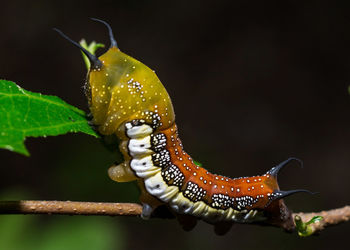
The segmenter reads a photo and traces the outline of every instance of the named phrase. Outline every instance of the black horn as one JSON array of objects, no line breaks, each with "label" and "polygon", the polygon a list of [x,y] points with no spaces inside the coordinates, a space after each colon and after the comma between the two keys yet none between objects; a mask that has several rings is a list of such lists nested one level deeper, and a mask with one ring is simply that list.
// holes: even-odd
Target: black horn
[{"label": "black horn", "polygon": [[116,40],[115,40],[111,26],[106,22],[102,20],[95,18],[91,18],[91,20],[92,20],[103,23],[108,29],[109,33],[110,43],[110,48],[114,47],[118,48]]},{"label": "black horn", "polygon": [[71,43],[75,46],[79,48],[88,58],[91,64],[92,68],[98,69],[96,68],[101,68],[102,64],[102,63],[96,56],[92,54],[84,48],[78,43],[74,41],[71,39],[60,30],[56,28],[53,28],[53,30],[54,30],[60,34],[60,35]]},{"label": "black horn", "polygon": [[285,166],[290,162],[294,160],[299,162],[300,166],[303,167],[303,162],[299,159],[297,158],[291,157],[277,165],[277,166],[272,168],[272,169],[267,172],[267,174],[269,174],[275,177],[277,177],[278,172]]},{"label": "black horn", "polygon": [[274,200],[283,198],[291,195],[297,193],[303,192],[308,193],[313,195],[317,193],[314,193],[308,190],[302,189],[297,189],[295,190],[284,191],[280,190],[276,191],[271,194],[272,198],[270,199]]}]

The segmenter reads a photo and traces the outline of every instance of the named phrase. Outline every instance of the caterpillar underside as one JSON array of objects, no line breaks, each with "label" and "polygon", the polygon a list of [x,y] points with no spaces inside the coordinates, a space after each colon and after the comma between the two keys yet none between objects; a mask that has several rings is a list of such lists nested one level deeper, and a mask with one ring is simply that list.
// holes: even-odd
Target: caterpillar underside
[{"label": "caterpillar underside", "polygon": [[[195,164],[190,156],[184,151],[177,132],[177,128],[175,124],[165,130],[155,133],[153,128],[143,120],[134,120],[125,124],[125,132],[129,139],[121,145],[128,145],[121,150],[129,160],[121,165],[114,167],[109,172],[112,179],[119,179],[112,173],[120,173],[119,168],[129,167],[137,178],[141,178],[145,191],[170,207],[175,213],[192,215],[211,223],[222,221],[251,222],[257,220],[265,220],[262,211],[268,204],[282,193],[272,191],[268,180],[274,177],[267,173],[261,176],[240,178],[233,179],[213,174]],[[146,208],[143,214],[144,217],[150,217],[152,209],[147,209],[151,204],[145,203]]]}]

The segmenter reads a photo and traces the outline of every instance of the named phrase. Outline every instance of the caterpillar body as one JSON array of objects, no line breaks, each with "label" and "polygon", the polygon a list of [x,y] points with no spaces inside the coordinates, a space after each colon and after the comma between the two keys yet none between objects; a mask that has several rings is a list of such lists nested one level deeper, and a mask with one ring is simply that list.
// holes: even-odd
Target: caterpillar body
[{"label": "caterpillar body", "polygon": [[277,174],[280,169],[292,160],[300,161],[295,158],[290,158],[263,174],[251,177],[231,178],[210,173],[205,169],[195,164],[191,157],[185,152],[178,134],[172,102],[166,90],[154,72],[142,63],[120,51],[114,38],[110,26],[102,20],[94,19],[105,24],[109,31],[111,46],[107,52],[98,58],[91,54],[60,31],[56,29],[61,35],[83,51],[89,59],[91,64],[86,83],[86,93],[94,124],[102,135],[116,135],[120,140],[119,148],[124,157],[124,162],[109,168],[108,172],[111,179],[118,182],[137,181],[141,190],[140,200],[143,205],[142,218],[149,218],[158,207],[164,206],[177,216],[184,229],[192,229],[199,218],[214,225],[218,234],[226,233],[229,229],[233,222],[243,223],[258,222],[273,224],[285,223],[294,228],[291,213],[285,205],[282,198],[297,192],[309,192],[301,189],[288,191],[280,191],[277,181]]}]

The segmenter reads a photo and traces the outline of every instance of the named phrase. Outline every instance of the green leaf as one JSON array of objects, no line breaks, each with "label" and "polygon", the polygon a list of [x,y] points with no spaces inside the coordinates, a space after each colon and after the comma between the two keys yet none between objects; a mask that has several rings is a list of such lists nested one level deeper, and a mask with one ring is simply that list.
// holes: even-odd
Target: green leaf
[{"label": "green leaf", "polygon": [[[88,45],[85,39],[83,39],[79,42],[80,44],[80,45],[92,54],[95,55],[95,53],[98,48],[102,48],[106,46],[105,45],[101,43],[97,43],[94,41],[93,41],[89,44]],[[83,58],[88,71],[90,68],[90,62],[86,55],[82,52]]]},{"label": "green leaf", "polygon": [[308,225],[319,222],[319,221],[323,220],[323,217],[321,216],[314,216],[311,220],[305,223],[307,225]]},{"label": "green leaf", "polygon": [[59,98],[55,96],[44,95],[24,90],[13,82],[4,80],[0,80],[0,147],[29,156],[29,153],[24,144],[25,137],[39,137],[54,136],[68,133],[69,132],[80,132],[97,137],[96,133],[89,125],[84,112],[68,104]]},{"label": "green leaf", "polygon": [[303,222],[300,216],[296,215],[294,219],[295,220],[296,228],[297,231],[299,236],[302,237],[306,237],[311,235],[314,233],[314,229],[311,226],[311,224],[316,223],[324,219],[323,218],[322,216],[315,216],[310,220],[307,222]]}]

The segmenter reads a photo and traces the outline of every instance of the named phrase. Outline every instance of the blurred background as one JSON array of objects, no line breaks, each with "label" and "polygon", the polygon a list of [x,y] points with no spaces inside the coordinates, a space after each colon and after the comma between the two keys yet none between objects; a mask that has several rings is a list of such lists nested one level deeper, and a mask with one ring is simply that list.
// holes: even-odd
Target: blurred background
[{"label": "blurred background", "polygon": [[[13,0],[1,3],[0,18],[0,78],[14,81],[26,90],[59,96],[69,103],[87,111],[87,102],[82,90],[86,71],[80,52],[51,29],[56,26],[77,41],[83,38],[109,44],[107,30],[102,24],[91,21],[90,17],[100,18],[111,24],[120,49],[154,69],[171,96],[175,109],[180,134],[186,151],[210,171],[233,177],[261,174],[276,164],[292,156],[304,160],[304,169],[292,164],[279,173],[279,182],[282,189],[304,188],[320,193],[315,195],[300,194],[286,198],[287,205],[294,211],[317,211],[340,207],[349,204],[350,190],[350,96],[347,89],[350,84],[350,3],[342,4],[332,1],[284,2],[273,4],[257,1],[140,1],[133,0],[95,1],[49,1],[39,0],[27,1]],[[229,233],[222,237],[214,235],[212,226],[202,222],[191,232],[183,232],[175,220],[142,220],[138,218],[102,217],[28,216],[0,216],[0,249],[218,249],[222,248],[249,249],[330,249],[337,242],[345,241],[350,229],[349,223],[327,229],[321,235],[302,239],[275,228],[244,225],[235,225]],[[113,162],[122,160],[117,153],[109,151],[95,138],[80,134],[68,134],[64,136],[26,139],[26,144],[31,154],[29,158],[0,149],[0,200],[29,199],[132,202],[138,201],[138,189],[134,183],[116,184],[107,177],[107,169]]]}]

